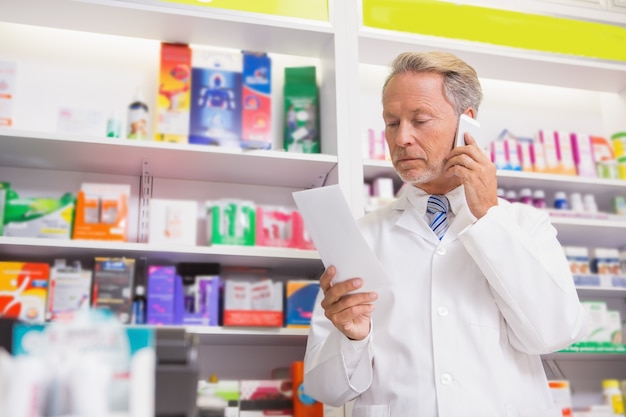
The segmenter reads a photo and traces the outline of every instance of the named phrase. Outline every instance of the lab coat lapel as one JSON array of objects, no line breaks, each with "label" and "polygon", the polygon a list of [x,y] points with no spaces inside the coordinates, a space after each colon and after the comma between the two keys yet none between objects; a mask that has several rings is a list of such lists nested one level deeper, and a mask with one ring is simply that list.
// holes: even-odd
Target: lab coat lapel
[{"label": "lab coat lapel", "polygon": [[458,238],[459,233],[461,233],[467,226],[471,224],[476,220],[466,204],[462,204],[459,209],[457,213],[455,213],[455,217],[446,233],[443,238],[442,242],[446,243],[454,240]]},{"label": "lab coat lapel", "polygon": [[396,203],[395,210],[399,210],[403,211],[396,222],[396,225],[416,234],[422,237],[426,240],[438,244],[439,240],[438,239],[424,219],[424,213],[420,213],[408,200],[406,194],[403,194]]}]

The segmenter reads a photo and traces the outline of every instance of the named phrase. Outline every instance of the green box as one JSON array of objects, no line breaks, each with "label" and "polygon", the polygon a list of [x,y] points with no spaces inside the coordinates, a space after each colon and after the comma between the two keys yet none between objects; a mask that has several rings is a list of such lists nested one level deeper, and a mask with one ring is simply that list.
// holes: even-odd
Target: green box
[{"label": "green box", "polygon": [[226,199],[221,200],[211,201],[206,202],[207,226],[207,244],[241,245],[246,246],[251,246],[255,245],[256,228],[256,208],[254,203],[246,200]]}]

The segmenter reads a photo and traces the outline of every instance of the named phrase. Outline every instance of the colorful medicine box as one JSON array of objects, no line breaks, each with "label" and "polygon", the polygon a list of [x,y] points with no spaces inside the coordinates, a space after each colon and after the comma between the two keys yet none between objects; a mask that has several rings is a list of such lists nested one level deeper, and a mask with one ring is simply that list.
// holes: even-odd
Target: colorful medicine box
[{"label": "colorful medicine box", "polygon": [[175,292],[176,280],[178,279],[175,266],[168,266],[152,265],[148,267],[147,282],[147,306],[146,310],[147,318],[147,324],[156,325],[171,325],[175,323]]},{"label": "colorful medicine box", "polygon": [[320,286],[319,281],[307,280],[291,280],[286,283],[286,309],[285,326],[295,328],[309,328],[316,298],[319,292]]},{"label": "colorful medicine box", "polygon": [[120,322],[126,324],[130,323],[132,311],[132,295],[134,284],[135,264],[135,260],[130,258],[118,258],[96,257],[94,262],[93,281],[93,294],[92,298],[94,307],[108,309],[115,315]]},{"label": "colorful medicine box", "polygon": [[224,292],[224,303],[223,322],[224,326],[282,327],[284,322],[283,303],[283,283],[279,281],[275,282],[266,278],[250,281],[235,279],[225,279]]},{"label": "colorful medicine box", "polygon": [[291,379],[273,379],[271,380],[241,380],[240,385],[240,396],[239,400],[240,408],[239,417],[262,417],[271,415],[276,416],[288,417],[293,416],[293,384]]},{"label": "colorful medicine box", "polygon": [[272,116],[271,109],[272,105],[271,94],[271,58],[265,53],[258,53],[243,51],[242,105],[242,120],[241,147],[245,149],[270,149],[272,145]]},{"label": "colorful medicine box", "polygon": [[130,185],[122,184],[83,183],[78,194],[73,232],[73,239],[95,240],[128,241],[128,201],[130,197]]},{"label": "colorful medicine box", "polygon": [[22,262],[0,262],[0,318],[13,318],[28,322],[43,323],[45,319],[46,303],[48,292],[50,268],[48,264],[44,263]]},{"label": "colorful medicine box", "polygon": [[175,281],[174,320],[174,324],[189,325],[218,326],[219,318],[219,300],[221,280],[219,276],[195,276],[192,283],[188,284],[184,283],[181,276],[177,276]]},{"label": "colorful medicine box", "polygon": [[194,51],[193,57],[190,124],[189,143],[193,144],[212,145],[228,147],[239,147],[241,135],[241,120],[242,61],[241,54],[209,50]]},{"label": "colorful medicine box", "polygon": [[65,193],[60,198],[40,197],[22,198],[13,190],[9,186],[7,182],[0,186],[0,199],[5,200],[0,202],[0,208],[4,205],[3,215],[4,228],[0,227],[4,236],[45,238],[52,239],[70,239],[75,210],[76,199],[72,193]]},{"label": "colorful medicine box", "polygon": [[196,201],[165,199],[150,199],[148,242],[152,244],[171,244],[196,245],[198,217],[198,204]]},{"label": "colorful medicine box", "polygon": [[253,202],[245,200],[227,199],[206,202],[207,224],[207,241],[208,245],[215,244],[236,245],[251,246],[255,245],[256,219],[256,208]]},{"label": "colorful medicine box", "polygon": [[171,142],[187,142],[189,126],[191,75],[192,52],[188,45],[182,44],[162,43],[157,103],[156,108],[156,123],[154,139],[158,141]]}]

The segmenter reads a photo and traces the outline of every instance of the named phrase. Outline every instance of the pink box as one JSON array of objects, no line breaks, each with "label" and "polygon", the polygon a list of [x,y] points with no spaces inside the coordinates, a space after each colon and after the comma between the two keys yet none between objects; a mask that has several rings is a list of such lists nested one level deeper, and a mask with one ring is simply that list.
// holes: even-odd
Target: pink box
[{"label": "pink box", "polygon": [[554,132],[557,146],[557,153],[560,163],[561,173],[567,175],[576,175],[577,173],[573,155],[572,143],[570,133],[561,131]]},{"label": "pink box", "polygon": [[561,166],[558,155],[557,144],[557,136],[555,131],[543,130],[538,131],[538,137],[539,141],[543,146],[544,154],[546,165],[546,172],[551,173],[561,173]]},{"label": "pink box", "polygon": [[597,176],[591,138],[590,135],[575,133],[571,133],[570,136],[574,161],[578,175],[586,177],[595,177]]},{"label": "pink box", "polygon": [[293,237],[293,210],[282,207],[274,206],[257,206],[256,213],[256,235],[255,237],[257,246],[286,247],[297,247]]}]

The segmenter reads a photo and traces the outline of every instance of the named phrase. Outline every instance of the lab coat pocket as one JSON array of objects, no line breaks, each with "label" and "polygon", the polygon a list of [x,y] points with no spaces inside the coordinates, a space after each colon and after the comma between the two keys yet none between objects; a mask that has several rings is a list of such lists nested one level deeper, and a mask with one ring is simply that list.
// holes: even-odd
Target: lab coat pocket
[{"label": "lab coat pocket", "polygon": [[519,409],[511,406],[507,406],[507,410],[506,417],[562,417],[562,413],[560,410],[550,409],[526,408]]},{"label": "lab coat pocket", "polygon": [[389,417],[390,415],[389,405],[373,405],[369,406],[355,406],[352,412],[352,417]]}]

